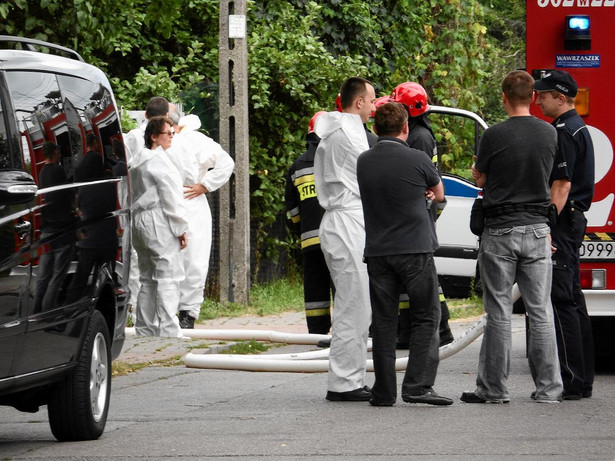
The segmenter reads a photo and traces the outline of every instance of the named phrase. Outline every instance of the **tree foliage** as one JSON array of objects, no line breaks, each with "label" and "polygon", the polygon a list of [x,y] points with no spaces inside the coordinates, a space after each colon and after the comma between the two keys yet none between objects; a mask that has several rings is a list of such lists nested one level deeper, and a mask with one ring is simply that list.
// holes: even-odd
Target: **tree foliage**
[{"label": "tree foliage", "polygon": [[[316,110],[332,110],[341,83],[349,76],[360,75],[372,80],[379,95],[387,94],[399,83],[412,80],[421,83],[428,91],[431,103],[479,111],[491,122],[502,117],[499,106],[499,83],[503,75],[522,61],[522,46],[518,39],[523,21],[523,0],[395,0],[261,0],[248,2],[248,15],[251,211],[260,251],[271,258],[282,242],[268,235],[268,228],[284,215],[283,192],[284,174],[294,158],[302,152],[307,122]],[[107,0],[42,0],[38,2],[8,0],[0,5],[5,34],[20,35],[50,41],[75,49],[89,62],[103,68],[110,77],[119,104],[129,109],[142,108],[152,95],[161,95],[176,101],[190,98],[189,110],[197,105],[216,106],[212,91],[218,79],[218,0],[126,0],[122,2]],[[449,152],[445,161],[453,165],[463,163],[461,148]],[[444,126],[438,136],[452,137]]]}]

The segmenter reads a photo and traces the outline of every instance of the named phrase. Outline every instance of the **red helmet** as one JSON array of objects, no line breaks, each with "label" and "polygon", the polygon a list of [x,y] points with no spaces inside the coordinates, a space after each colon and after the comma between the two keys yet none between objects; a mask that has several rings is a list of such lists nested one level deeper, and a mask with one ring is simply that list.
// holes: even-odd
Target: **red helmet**
[{"label": "red helmet", "polygon": [[314,129],[317,118],[321,115],[327,113],[326,111],[317,111],[310,120],[308,124],[308,134],[314,132]]},{"label": "red helmet", "polygon": [[425,89],[420,84],[413,82],[406,82],[398,85],[393,91],[391,98],[392,101],[404,104],[408,108],[410,116],[415,117],[425,113],[429,108],[427,101],[427,95]]},{"label": "red helmet", "polygon": [[341,94],[338,93],[338,94],[335,101],[335,106],[337,111],[342,112],[343,112],[342,106],[341,103]]},{"label": "red helmet", "polygon": [[375,115],[375,111],[381,106],[387,103],[392,102],[391,97],[388,95],[377,98],[374,102],[374,106],[375,108],[371,115],[372,119]]}]

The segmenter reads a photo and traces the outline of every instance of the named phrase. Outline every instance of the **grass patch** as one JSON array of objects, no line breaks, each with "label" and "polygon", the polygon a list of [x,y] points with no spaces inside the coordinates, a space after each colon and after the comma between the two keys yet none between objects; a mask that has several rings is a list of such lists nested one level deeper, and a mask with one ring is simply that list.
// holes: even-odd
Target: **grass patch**
[{"label": "grass patch", "polygon": [[247,341],[242,341],[238,342],[232,346],[227,350],[220,352],[226,354],[258,354],[262,352],[266,351],[271,348],[271,346],[257,341],[253,339]]},{"label": "grass patch", "polygon": [[472,297],[463,299],[447,299],[447,304],[449,308],[450,316],[450,320],[455,320],[484,315],[483,299],[472,295]]},{"label": "grass patch", "polygon": [[[198,321],[210,320],[222,317],[239,317],[245,315],[255,315],[264,316],[277,314],[290,311],[302,311],[304,307],[302,282],[300,278],[294,277],[277,280],[266,284],[253,284],[250,291],[250,305],[245,305],[234,303],[225,303],[213,300],[204,300]],[[484,314],[482,299],[474,294],[470,297],[463,299],[447,299],[448,304],[452,319],[460,319],[477,316]]]},{"label": "grass patch", "polygon": [[215,319],[221,317],[237,317],[249,314],[263,316],[277,314],[289,311],[300,311],[304,310],[303,291],[302,281],[295,278],[285,278],[265,284],[256,284],[251,286],[250,293],[250,305],[245,305],[234,303],[225,303],[213,300],[204,300],[198,321]]},{"label": "grass patch", "polygon": [[112,378],[123,376],[136,372],[144,368],[152,366],[168,367],[173,366],[181,365],[182,361],[180,356],[171,358],[159,360],[145,362],[133,363],[118,361],[117,360],[112,363]]}]

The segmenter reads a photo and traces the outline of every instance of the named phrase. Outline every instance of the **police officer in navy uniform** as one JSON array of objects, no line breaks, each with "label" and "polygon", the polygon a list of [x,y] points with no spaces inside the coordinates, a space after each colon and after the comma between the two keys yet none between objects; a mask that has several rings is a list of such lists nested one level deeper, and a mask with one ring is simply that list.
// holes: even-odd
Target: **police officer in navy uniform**
[{"label": "police officer in navy uniform", "polygon": [[317,118],[327,112],[319,111],[312,118],[309,123],[306,141],[307,150],[291,165],[286,178],[285,200],[287,209],[293,224],[293,230],[300,235],[303,261],[304,285],[304,301],[308,331],[312,334],[328,334],[331,326],[330,304],[332,284],[328,268],[321,250],[318,234],[320,223],[324,212],[317,199],[314,181],[314,155],[320,139],[314,132],[314,126]]},{"label": "police officer in navy uniform", "polygon": [[564,388],[562,397],[565,401],[591,397],[594,377],[594,351],[591,324],[580,283],[579,252],[584,237],[587,221],[584,215],[591,205],[594,188],[594,151],[592,141],[587,127],[575,109],[574,100],[578,90],[576,82],[566,71],[552,70],[541,79],[536,81],[534,87],[537,93],[536,102],[545,116],[551,117],[558,134],[558,149],[550,179],[551,189],[551,201],[556,205],[558,213],[557,221],[551,228],[552,245],[555,249],[553,256],[553,278],[551,298],[554,310],[559,357]]}]

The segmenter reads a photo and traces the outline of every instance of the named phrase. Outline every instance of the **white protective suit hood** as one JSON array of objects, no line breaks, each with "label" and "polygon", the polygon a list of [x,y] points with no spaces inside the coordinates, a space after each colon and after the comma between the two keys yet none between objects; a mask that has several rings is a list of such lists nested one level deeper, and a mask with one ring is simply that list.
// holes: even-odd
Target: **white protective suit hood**
[{"label": "white protective suit hood", "polygon": [[198,116],[193,114],[189,114],[179,119],[178,125],[184,130],[189,131],[195,131],[201,128],[201,122]]},{"label": "white protective suit hood", "polygon": [[316,121],[315,132],[321,139],[315,155],[314,171],[317,194],[320,204],[325,210],[344,208],[361,208],[360,194],[356,174],[356,165],[358,157],[361,153],[369,149],[366,131],[359,114],[330,112],[320,116]]}]

